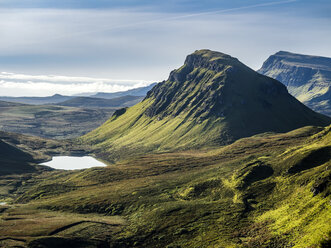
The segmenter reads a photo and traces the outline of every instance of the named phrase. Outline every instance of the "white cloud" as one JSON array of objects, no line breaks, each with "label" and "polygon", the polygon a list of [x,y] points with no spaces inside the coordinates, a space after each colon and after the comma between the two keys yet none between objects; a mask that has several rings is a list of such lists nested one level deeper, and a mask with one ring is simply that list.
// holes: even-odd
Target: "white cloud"
[{"label": "white cloud", "polygon": [[146,86],[153,83],[149,81],[137,80],[115,80],[104,78],[76,77],[45,75],[32,75],[18,74],[3,72],[0,75],[0,96],[46,96],[58,93],[66,95],[70,95],[82,93],[105,92],[112,92],[123,91],[139,87]]}]

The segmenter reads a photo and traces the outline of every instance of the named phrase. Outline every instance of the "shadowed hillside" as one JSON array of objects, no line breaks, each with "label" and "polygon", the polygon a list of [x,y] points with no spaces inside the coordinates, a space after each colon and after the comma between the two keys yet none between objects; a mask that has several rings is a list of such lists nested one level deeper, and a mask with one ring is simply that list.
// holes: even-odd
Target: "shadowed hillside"
[{"label": "shadowed hillside", "polygon": [[35,172],[36,168],[30,165],[29,163],[34,162],[33,158],[30,154],[26,153],[19,149],[7,143],[0,140],[0,175],[13,174],[25,173],[30,172]]}]

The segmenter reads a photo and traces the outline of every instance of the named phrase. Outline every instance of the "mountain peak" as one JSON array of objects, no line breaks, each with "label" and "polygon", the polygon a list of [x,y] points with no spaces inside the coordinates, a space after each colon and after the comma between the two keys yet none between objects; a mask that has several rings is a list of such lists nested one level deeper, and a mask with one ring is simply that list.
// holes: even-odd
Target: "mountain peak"
[{"label": "mountain peak", "polygon": [[53,98],[59,97],[63,97],[63,95],[57,93],[55,94],[50,97],[55,97]]},{"label": "mountain peak", "polygon": [[220,52],[212,51],[207,49],[203,49],[201,50],[197,50],[193,53],[187,56],[184,65],[195,67],[215,68],[214,69],[220,68],[220,66],[235,65],[239,65],[243,66],[243,64],[239,62],[240,61],[236,58],[232,57],[229,55]]},{"label": "mountain peak", "polygon": [[168,80],[156,85],[147,95],[145,99],[155,99],[154,103],[146,109],[145,114],[150,117],[157,116],[161,119],[167,116],[177,116],[183,114],[187,114],[191,117],[203,120],[211,116],[218,117],[223,117],[229,113],[233,107],[242,105],[250,96],[263,94],[267,96],[271,94],[275,95],[287,93],[286,88],[281,84],[277,82],[271,83],[261,79],[257,73],[243,64],[237,59],[226,54],[205,49],[196,51],[192,54],[188,55],[183,66],[171,72]]},{"label": "mountain peak", "polygon": [[295,54],[287,51],[279,51],[273,55],[275,55],[275,56],[290,55]]},{"label": "mountain peak", "polygon": [[185,149],[196,147],[211,146],[228,143],[240,138],[264,132],[284,132],[308,125],[326,125],[330,123],[330,119],[312,111],[299,102],[287,92],[286,87],[278,81],[262,75],[256,72],[243,64],[237,59],[225,54],[204,49],[196,51],[192,54],[188,55],[183,66],[171,72],[168,79],[158,84],[150,91],[142,102],[113,117],[102,126],[84,137],[83,140],[114,149],[127,154],[129,149],[133,153],[149,151],[156,149],[160,151],[164,150]]},{"label": "mountain peak", "polygon": [[188,56],[188,57],[193,55],[194,56],[201,56],[205,58],[207,58],[211,60],[218,59],[218,58],[222,58],[231,59],[229,58],[236,59],[232,57],[231,56],[221,52],[209,50],[210,49],[200,49],[202,50],[197,50],[193,53],[189,55]]},{"label": "mountain peak", "polygon": [[226,54],[219,52],[213,51],[206,49],[197,50],[193,53],[187,56],[185,60],[184,65],[178,69],[172,71],[169,76],[168,81],[175,81],[179,83],[183,82],[187,80],[190,80],[197,75],[193,74],[199,71],[203,74],[202,70],[208,70],[217,73],[222,73],[220,72],[228,73],[237,72],[241,70],[252,71],[250,68],[241,63],[238,59]]}]

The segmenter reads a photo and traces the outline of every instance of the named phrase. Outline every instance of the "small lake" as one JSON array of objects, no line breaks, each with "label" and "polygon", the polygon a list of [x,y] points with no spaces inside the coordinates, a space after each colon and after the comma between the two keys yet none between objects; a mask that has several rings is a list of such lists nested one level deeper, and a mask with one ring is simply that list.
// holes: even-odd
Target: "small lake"
[{"label": "small lake", "polygon": [[51,161],[43,163],[42,164],[50,167],[56,169],[69,170],[84,169],[94,167],[104,167],[107,165],[90,156],[77,157],[71,156],[54,156]]}]

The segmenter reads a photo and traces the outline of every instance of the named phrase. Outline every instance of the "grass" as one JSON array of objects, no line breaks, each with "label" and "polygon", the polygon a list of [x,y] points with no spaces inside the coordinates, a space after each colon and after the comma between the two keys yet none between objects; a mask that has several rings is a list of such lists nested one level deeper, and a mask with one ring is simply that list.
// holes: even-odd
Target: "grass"
[{"label": "grass", "polygon": [[[314,150],[330,146],[330,127],[324,128],[305,127],[285,134],[265,134],[239,140],[228,146],[210,149],[148,154],[125,160],[104,168],[93,168],[81,171],[59,171],[45,172],[36,177],[31,178],[31,184],[16,188],[16,205],[12,205],[2,216],[2,225],[7,227],[12,225],[14,220],[7,219],[9,214],[14,218],[24,216],[19,221],[21,227],[29,225],[31,227],[19,229],[20,237],[28,243],[52,242],[50,238],[62,239],[69,244],[73,238],[79,237],[84,244],[94,241],[94,237],[115,247],[305,247],[321,247],[329,242],[330,220],[330,158],[323,163],[291,174],[287,172],[293,165],[302,161]],[[17,237],[16,229],[6,228],[5,237]],[[50,235],[50,230],[73,225],[55,235]],[[119,226],[102,224],[107,221],[120,220]],[[312,192],[312,188],[319,189],[317,194]],[[77,224],[81,220],[90,221]],[[96,218],[100,223],[95,223]]]},{"label": "grass", "polygon": [[279,236],[289,235],[291,242],[296,245],[293,247],[317,247],[323,238],[328,238],[328,234],[330,230],[330,213],[331,209],[327,198],[319,196],[312,198],[311,193],[308,189],[296,189],[291,195],[291,201],[283,201],[282,205],[273,210],[267,212],[258,218],[259,221],[270,220],[274,221],[271,227],[273,233]]}]

